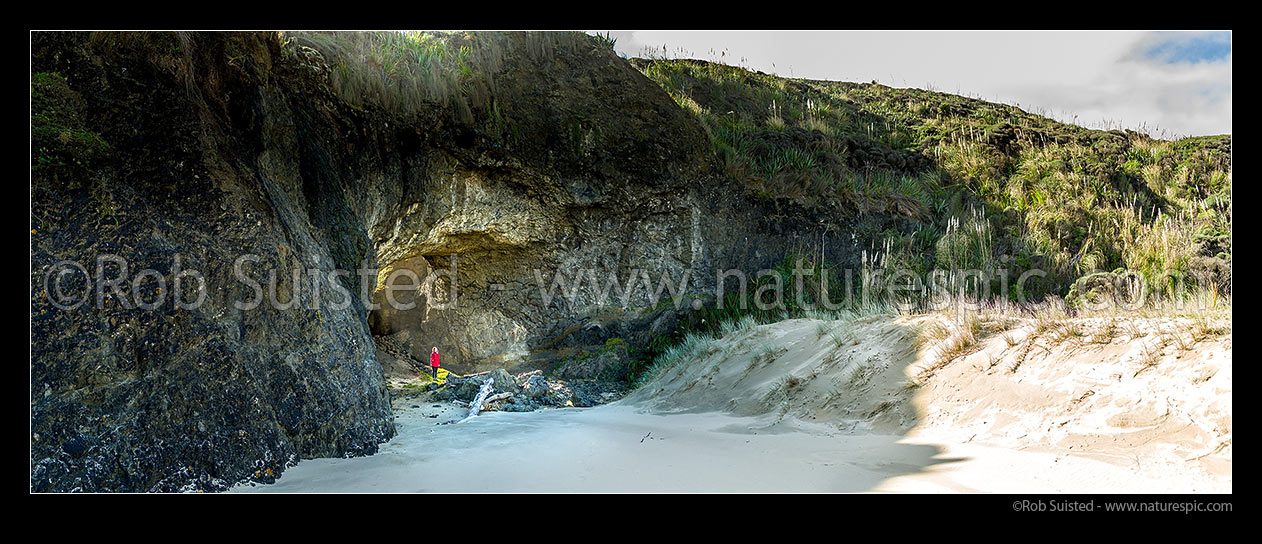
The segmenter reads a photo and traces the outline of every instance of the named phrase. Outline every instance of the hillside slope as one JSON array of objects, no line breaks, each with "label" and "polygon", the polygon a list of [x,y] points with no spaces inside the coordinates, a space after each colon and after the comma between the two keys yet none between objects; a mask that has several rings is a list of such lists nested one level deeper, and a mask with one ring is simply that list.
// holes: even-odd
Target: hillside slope
[{"label": "hillside slope", "polygon": [[[839,209],[851,216],[885,215],[902,221],[853,222],[845,226],[872,253],[880,252],[888,269],[909,269],[920,275],[933,268],[984,269],[994,277],[992,292],[1000,296],[1064,296],[1074,280],[1094,272],[1126,268],[1144,274],[1153,293],[1174,294],[1195,284],[1223,292],[1230,291],[1231,225],[1231,135],[1159,140],[1130,130],[1092,130],[1056,121],[1012,106],[926,90],[861,83],[791,79],[704,61],[632,59],[634,64],[701,122],[725,171],[762,199],[821,209]],[[1022,293],[1000,290],[1000,278],[1011,287],[1024,272],[1035,269],[1049,273]],[[1172,287],[1170,278],[1187,277],[1187,287]]]}]

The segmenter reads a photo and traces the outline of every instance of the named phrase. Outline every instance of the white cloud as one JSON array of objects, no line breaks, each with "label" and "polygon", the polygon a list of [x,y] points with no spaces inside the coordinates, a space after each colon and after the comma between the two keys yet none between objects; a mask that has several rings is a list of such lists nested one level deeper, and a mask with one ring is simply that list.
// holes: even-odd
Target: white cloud
[{"label": "white cloud", "polygon": [[619,53],[641,57],[648,46],[660,55],[664,44],[668,57],[690,57],[723,62],[789,77],[854,81],[877,81],[892,86],[928,88],[1017,105],[1027,110],[1044,114],[1092,127],[1144,129],[1159,136],[1231,133],[1231,56],[1215,62],[1164,64],[1134,53],[1163,40],[1183,38],[1179,33],[1069,31],[1063,32],[898,32],[876,31],[833,32],[813,31],[613,31]]}]

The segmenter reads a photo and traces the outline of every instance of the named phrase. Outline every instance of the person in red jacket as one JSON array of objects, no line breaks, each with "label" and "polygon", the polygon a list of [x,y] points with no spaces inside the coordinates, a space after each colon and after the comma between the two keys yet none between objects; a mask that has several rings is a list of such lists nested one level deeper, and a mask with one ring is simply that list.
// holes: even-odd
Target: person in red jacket
[{"label": "person in red jacket", "polygon": [[440,364],[440,356],[436,345],[432,350],[430,360],[430,364],[434,380],[436,380],[438,376],[438,371]]}]

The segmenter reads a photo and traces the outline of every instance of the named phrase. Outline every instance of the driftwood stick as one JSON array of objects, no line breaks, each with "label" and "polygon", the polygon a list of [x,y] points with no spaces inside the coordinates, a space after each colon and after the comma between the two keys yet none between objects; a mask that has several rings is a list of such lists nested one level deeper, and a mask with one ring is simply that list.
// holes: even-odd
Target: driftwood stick
[{"label": "driftwood stick", "polygon": [[476,416],[480,411],[483,404],[487,397],[491,392],[494,380],[493,378],[488,378],[482,385],[480,390],[473,403],[471,403],[469,411],[465,417],[455,423],[462,422]]},{"label": "driftwood stick", "polygon": [[491,396],[486,399],[484,405],[494,402],[506,399],[514,395],[510,392],[503,392]]},{"label": "driftwood stick", "polygon": [[515,376],[515,379],[520,380],[526,377],[536,374],[542,374],[542,370],[534,370],[522,373]]}]

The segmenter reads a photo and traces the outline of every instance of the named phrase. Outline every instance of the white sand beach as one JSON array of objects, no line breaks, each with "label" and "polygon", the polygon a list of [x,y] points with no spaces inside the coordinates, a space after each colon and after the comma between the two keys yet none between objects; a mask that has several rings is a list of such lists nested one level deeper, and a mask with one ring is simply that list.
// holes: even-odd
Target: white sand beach
[{"label": "white sand beach", "polygon": [[[1231,492],[1231,332],[1187,344],[1170,340],[1161,348],[1161,335],[1187,331],[1175,320],[1151,320],[1129,330],[1144,336],[1074,342],[1024,323],[980,340],[975,349],[936,369],[934,345],[916,347],[917,333],[938,316],[870,318],[835,322],[799,319],[751,328],[723,338],[710,350],[662,372],[656,379],[621,401],[593,408],[553,409],[527,413],[488,412],[460,425],[436,425],[433,404],[398,411],[398,435],[369,458],[304,460],[285,471],[275,485],[239,485],[234,492],[647,492],[1174,493]],[[1085,339],[1101,324],[1084,320]]]}]

